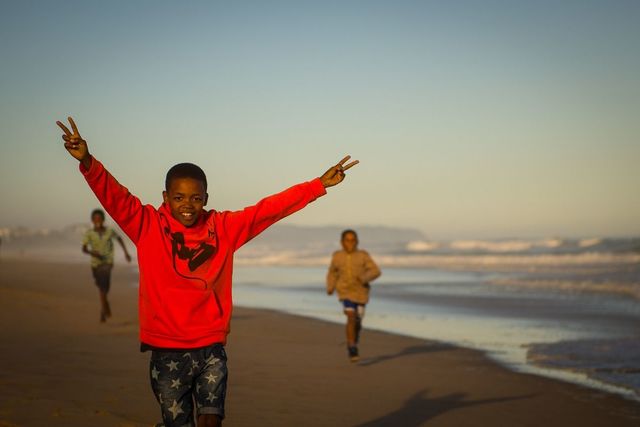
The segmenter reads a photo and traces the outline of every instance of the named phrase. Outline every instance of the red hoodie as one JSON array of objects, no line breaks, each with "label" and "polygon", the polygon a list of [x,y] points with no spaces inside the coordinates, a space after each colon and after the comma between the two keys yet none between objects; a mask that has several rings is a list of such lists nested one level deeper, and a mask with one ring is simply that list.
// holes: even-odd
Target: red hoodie
[{"label": "red hoodie", "polygon": [[234,252],[251,239],[279,220],[299,210],[327,192],[318,178],[292,187],[282,192],[265,198],[255,205],[236,212],[203,211],[194,226],[186,227],[172,217],[168,206],[164,203],[157,209],[150,205],[144,205],[112,176],[99,161],[94,158],[88,171],[81,164],[80,169],[94,193],[106,210],[137,247],[139,270],[139,306],[140,340],[143,345],[159,348],[184,349],[198,348],[219,342],[226,343],[232,309],[232,294],[231,290]]}]

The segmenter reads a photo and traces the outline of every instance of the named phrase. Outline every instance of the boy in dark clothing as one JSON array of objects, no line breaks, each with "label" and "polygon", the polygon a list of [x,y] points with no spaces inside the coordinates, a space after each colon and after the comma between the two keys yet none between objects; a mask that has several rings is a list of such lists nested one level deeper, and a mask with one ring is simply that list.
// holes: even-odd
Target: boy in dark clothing
[{"label": "boy in dark clothing", "polygon": [[112,177],[102,164],[91,155],[74,122],[69,118],[72,130],[57,122],[63,133],[64,146],[71,155],[80,162],[80,170],[105,209],[137,247],[140,276],[139,312],[141,350],[151,350],[150,377],[153,390],[161,407],[164,426],[193,426],[194,400],[198,427],[220,426],[224,415],[227,373],[225,348],[232,308],[231,289],[234,251],[279,220],[299,210],[326,193],[325,189],[343,181],[346,170],[359,162],[355,161],[346,164],[350,157],[346,157],[318,178],[294,186],[280,193],[267,197],[256,204],[236,212],[204,210],[208,198],[206,176],[200,168],[190,163],[176,165],[168,171],[163,194],[164,203],[158,208],[143,204]]}]

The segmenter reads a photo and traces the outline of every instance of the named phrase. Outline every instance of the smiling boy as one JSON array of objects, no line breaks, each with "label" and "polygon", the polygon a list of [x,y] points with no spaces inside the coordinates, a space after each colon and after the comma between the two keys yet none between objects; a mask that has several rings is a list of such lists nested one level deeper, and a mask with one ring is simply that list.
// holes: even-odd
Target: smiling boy
[{"label": "smiling boy", "polygon": [[86,141],[81,137],[74,121],[69,117],[72,130],[57,122],[63,133],[64,145],[70,155],[80,162],[80,171],[105,209],[137,247],[140,276],[139,309],[141,351],[151,350],[150,378],[153,391],[161,407],[164,426],[194,426],[194,400],[198,427],[220,426],[224,415],[227,375],[225,346],[232,310],[231,288],[234,252],[275,222],[299,210],[326,193],[326,189],[343,181],[346,170],[359,162],[346,163],[350,157],[346,157],[318,178],[294,186],[282,192],[265,198],[256,204],[239,211],[217,211],[203,209],[208,200],[206,175],[198,166],[188,163],[175,164],[167,173],[162,205],[158,208],[143,204],[115,179],[89,152]]}]

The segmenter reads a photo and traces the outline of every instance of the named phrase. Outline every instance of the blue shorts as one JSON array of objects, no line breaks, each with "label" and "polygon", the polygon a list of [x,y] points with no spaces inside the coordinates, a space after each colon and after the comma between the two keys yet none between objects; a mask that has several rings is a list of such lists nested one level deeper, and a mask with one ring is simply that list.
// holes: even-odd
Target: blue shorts
[{"label": "blue shorts", "polygon": [[356,312],[359,318],[363,318],[365,311],[365,304],[363,304],[357,303],[347,299],[343,299],[342,302],[344,309],[345,312],[352,311]]},{"label": "blue shorts", "polygon": [[196,406],[196,417],[205,414],[214,414],[224,418],[224,405],[226,394],[227,379],[226,354],[222,344],[217,343],[210,346],[199,349],[179,351],[153,351],[150,360],[150,378],[153,391],[161,407],[164,427],[194,426],[193,401]]}]

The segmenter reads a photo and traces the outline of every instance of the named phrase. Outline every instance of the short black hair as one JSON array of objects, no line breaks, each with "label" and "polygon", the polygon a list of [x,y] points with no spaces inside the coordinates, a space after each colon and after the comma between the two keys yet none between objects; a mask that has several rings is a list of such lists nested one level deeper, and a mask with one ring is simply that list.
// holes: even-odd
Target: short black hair
[{"label": "short black hair", "polygon": [[97,208],[97,209],[92,210],[90,218],[92,219],[95,216],[93,215],[97,215],[101,216],[102,219],[105,220],[105,212],[101,209]]},{"label": "short black hair", "polygon": [[341,240],[345,240],[344,239],[347,234],[353,234],[357,240],[358,238],[357,232],[352,229],[347,229],[343,231],[342,230],[341,236]]},{"label": "short black hair", "polygon": [[194,164],[190,163],[179,163],[170,168],[166,175],[165,183],[165,187],[166,191],[169,191],[170,184],[174,179],[183,178],[191,178],[199,181],[203,184],[205,192],[207,191],[207,181],[206,176],[203,170],[198,166]]}]

